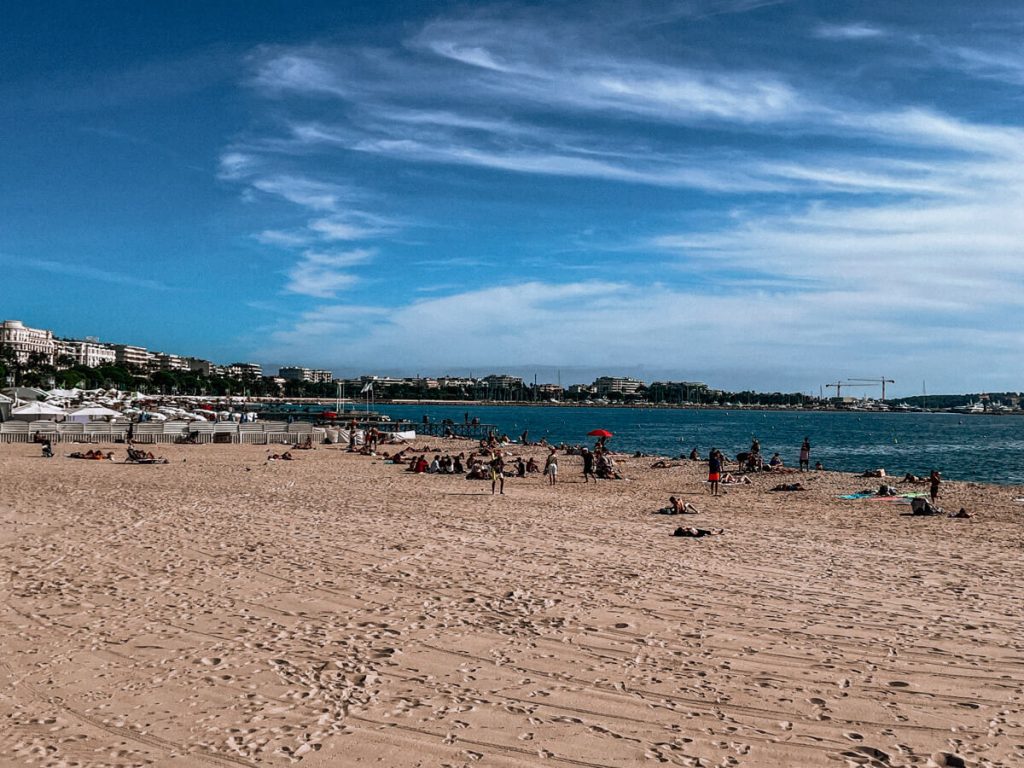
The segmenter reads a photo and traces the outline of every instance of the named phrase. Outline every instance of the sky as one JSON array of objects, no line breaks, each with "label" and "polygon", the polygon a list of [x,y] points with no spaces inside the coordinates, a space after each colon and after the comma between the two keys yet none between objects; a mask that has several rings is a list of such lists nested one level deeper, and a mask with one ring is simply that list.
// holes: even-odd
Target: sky
[{"label": "sky", "polygon": [[327,368],[342,374],[456,375],[507,372],[567,384],[603,374],[706,381],[720,388],[816,392],[837,379],[889,377],[888,394],[1024,390],[1024,7],[1019,3],[725,0],[544,2],[113,2],[7,4],[0,43],[0,315],[71,337],[87,336],[212,359]]}]

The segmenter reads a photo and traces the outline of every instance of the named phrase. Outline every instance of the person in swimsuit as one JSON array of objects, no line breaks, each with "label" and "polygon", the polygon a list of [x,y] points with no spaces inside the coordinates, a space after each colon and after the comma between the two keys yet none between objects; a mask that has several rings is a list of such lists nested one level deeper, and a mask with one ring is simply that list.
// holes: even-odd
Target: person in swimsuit
[{"label": "person in swimsuit", "polygon": [[709,470],[708,481],[710,484],[711,495],[717,496],[718,494],[721,475],[722,463],[720,458],[721,454],[716,449],[712,449],[709,459]]},{"label": "person in swimsuit", "polygon": [[930,498],[932,503],[935,503],[938,497],[941,483],[941,473],[936,470],[932,470],[928,479],[930,487]]},{"label": "person in swimsuit", "polygon": [[504,462],[501,451],[496,451],[493,455],[489,463],[492,486],[492,496],[495,493],[496,487],[500,487],[500,495],[504,494]]},{"label": "person in swimsuit", "polygon": [[809,438],[805,436],[799,452],[799,468],[801,472],[805,471],[809,471],[810,445]]},{"label": "person in swimsuit", "polygon": [[558,468],[557,463],[556,448],[551,448],[551,449],[545,463],[544,474],[548,476],[550,485],[554,485],[556,483]]}]

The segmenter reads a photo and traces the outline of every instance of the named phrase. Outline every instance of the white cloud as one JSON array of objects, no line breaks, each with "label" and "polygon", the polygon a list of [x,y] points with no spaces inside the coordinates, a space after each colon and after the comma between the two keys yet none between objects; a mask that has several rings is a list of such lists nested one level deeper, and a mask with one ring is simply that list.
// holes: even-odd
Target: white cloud
[{"label": "white cloud", "polygon": [[879,27],[863,23],[838,24],[823,24],[818,26],[815,31],[816,36],[824,39],[847,40],[862,40],[882,37],[886,35],[885,31]]},{"label": "white cloud", "polygon": [[338,253],[308,251],[304,252],[300,260],[288,270],[288,282],[285,287],[286,292],[326,299],[335,298],[339,291],[353,286],[358,278],[346,270],[351,267],[367,263],[375,256],[374,250],[360,249]]}]

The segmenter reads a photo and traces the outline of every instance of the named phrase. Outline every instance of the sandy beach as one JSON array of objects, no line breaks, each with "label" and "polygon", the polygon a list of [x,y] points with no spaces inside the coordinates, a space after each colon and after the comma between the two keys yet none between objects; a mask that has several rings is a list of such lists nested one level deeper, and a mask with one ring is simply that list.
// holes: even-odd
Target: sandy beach
[{"label": "sandy beach", "polygon": [[[170,464],[150,466],[40,458],[38,445],[0,445],[0,557],[3,567],[0,644],[0,764],[47,766],[429,766],[1024,766],[1024,638],[1020,596],[1024,511],[1021,488],[947,482],[940,502],[947,511],[967,507],[974,519],[914,518],[906,504],[835,498],[880,483],[835,473],[759,477],[714,499],[703,490],[704,464],[652,471],[650,458],[621,458],[625,480],[583,484],[578,457],[560,457],[561,482],[551,489],[540,475],[507,480],[505,496],[491,496],[489,483],[452,476],[417,476],[378,460],[327,448],[297,453],[294,462],[266,462],[267,446],[153,446]],[[702,514],[684,517],[653,514],[674,493],[695,504]],[[688,540],[670,535],[678,524],[726,529],[722,536]],[[770,493],[768,487],[798,479],[810,488],[806,493]]]}]

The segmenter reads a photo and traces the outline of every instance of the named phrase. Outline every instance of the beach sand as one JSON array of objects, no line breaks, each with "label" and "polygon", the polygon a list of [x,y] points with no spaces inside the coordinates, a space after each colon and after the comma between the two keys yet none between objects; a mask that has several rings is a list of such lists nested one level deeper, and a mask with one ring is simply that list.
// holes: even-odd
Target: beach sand
[{"label": "beach sand", "polygon": [[[977,513],[969,520],[908,517],[908,505],[834,498],[882,482],[833,473],[763,477],[711,499],[703,489],[704,464],[651,471],[651,459],[621,459],[627,480],[582,484],[577,457],[560,458],[560,484],[550,489],[540,475],[506,481],[506,496],[490,496],[490,483],[449,476],[415,476],[380,461],[327,448],[296,453],[297,461],[266,463],[266,446],[153,446],[172,463],[147,467],[38,457],[38,445],[1,445],[0,450],[0,765],[73,766],[433,766],[1024,766],[1024,639],[1021,609],[1023,489],[946,482],[940,504]],[[726,535],[693,540],[670,535],[678,524],[726,528]],[[698,516],[657,516],[672,493],[700,508]],[[767,487],[798,478],[810,487],[807,493],[768,493]]]}]

